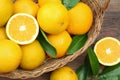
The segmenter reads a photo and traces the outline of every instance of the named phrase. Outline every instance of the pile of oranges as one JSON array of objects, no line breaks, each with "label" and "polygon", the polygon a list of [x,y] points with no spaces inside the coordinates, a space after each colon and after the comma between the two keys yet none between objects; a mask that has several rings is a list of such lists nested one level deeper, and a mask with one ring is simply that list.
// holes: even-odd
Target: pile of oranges
[{"label": "pile of oranges", "polygon": [[[36,68],[42,64],[46,58],[46,53],[45,51],[37,39],[40,30],[44,31],[47,36],[47,38],[51,44],[53,46],[54,46],[57,52],[57,57],[55,58],[59,58],[65,56],[66,52],[72,41],[72,37],[71,36],[84,34],[88,32],[92,25],[93,19],[93,14],[91,8],[86,4],[82,2],[77,3],[74,7],[69,10],[62,4],[62,0],[38,0],[38,3],[36,3],[32,0],[17,0],[13,2],[12,0],[0,0],[0,4],[9,4],[8,6],[2,5],[2,6],[6,7],[6,9],[0,10],[0,16],[4,16],[0,18],[0,72],[3,73],[10,72],[18,68],[19,65],[22,68],[27,70],[31,70]],[[49,57],[53,58],[52,56],[48,55]]]}]

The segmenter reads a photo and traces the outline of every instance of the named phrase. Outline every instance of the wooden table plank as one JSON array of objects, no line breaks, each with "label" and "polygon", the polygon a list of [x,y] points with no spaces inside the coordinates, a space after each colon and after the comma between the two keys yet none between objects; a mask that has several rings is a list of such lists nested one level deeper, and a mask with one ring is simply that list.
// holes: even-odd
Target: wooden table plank
[{"label": "wooden table plank", "polygon": [[[120,40],[120,0],[111,0],[110,4],[107,10],[106,11],[105,15],[104,20],[100,34],[97,39],[96,41],[106,36],[111,36],[116,38]],[[83,64],[84,60],[84,56],[87,54],[85,53],[73,61],[67,64],[67,65],[71,66],[74,70],[78,68],[79,66]],[[28,80],[49,80],[49,74],[51,73],[46,73],[48,74],[45,74],[39,77],[32,79],[25,79]],[[12,80],[10,79],[4,78],[0,78],[0,80]]]},{"label": "wooden table plank", "polygon": [[110,3],[108,8],[107,11],[112,12],[120,12],[120,0],[110,0]]}]

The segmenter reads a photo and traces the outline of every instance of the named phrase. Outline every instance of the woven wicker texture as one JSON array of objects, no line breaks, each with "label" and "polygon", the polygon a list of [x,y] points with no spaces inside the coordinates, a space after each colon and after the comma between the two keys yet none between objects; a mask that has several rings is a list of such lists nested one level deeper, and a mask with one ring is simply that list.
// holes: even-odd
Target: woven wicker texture
[{"label": "woven wicker texture", "polygon": [[[81,0],[84,2],[88,4],[91,8],[93,12],[94,16],[94,21],[92,26],[88,34],[88,39],[84,46],[79,50],[72,55],[63,57],[58,59],[48,59],[50,58],[46,59],[46,60],[41,66],[34,70],[30,71],[22,70],[23,69],[18,69],[12,72],[5,74],[0,74],[0,77],[6,77],[12,79],[24,79],[37,77],[41,75],[50,71],[52,71],[58,68],[63,66],[72,61],[82,54],[95,40],[99,34],[100,30],[101,30],[101,26],[103,21],[104,13],[109,3],[109,0]],[[34,1],[37,2],[37,0]]]}]

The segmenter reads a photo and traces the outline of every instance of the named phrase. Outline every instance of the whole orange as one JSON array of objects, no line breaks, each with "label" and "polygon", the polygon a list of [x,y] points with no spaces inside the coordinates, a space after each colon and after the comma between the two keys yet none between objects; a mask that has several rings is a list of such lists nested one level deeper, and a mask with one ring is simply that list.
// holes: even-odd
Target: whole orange
[{"label": "whole orange", "polygon": [[38,12],[37,17],[38,22],[42,30],[50,34],[55,34],[59,33],[63,31],[67,28],[69,21],[68,11],[67,10],[64,6],[65,5],[63,5],[59,3],[47,3],[44,5],[40,8],[39,8]]},{"label": "whole orange", "polygon": [[64,66],[64,67],[59,68],[53,71],[50,75],[50,80],[78,80],[77,74],[75,72],[72,68],[68,66]]},{"label": "whole orange", "polygon": [[10,72],[16,69],[16,67],[17,69],[21,61],[22,56],[22,52],[20,46],[14,42],[10,40],[5,39],[1,39],[3,40],[0,40],[0,73],[5,73]]},{"label": "whole orange", "polygon": [[7,39],[6,30],[5,29],[7,28],[3,27],[0,27],[0,39]]},{"label": "whole orange", "polygon": [[69,9],[70,22],[68,27],[67,30],[70,34],[78,35],[79,34],[83,34],[87,33],[91,26],[93,21],[93,14],[91,8],[86,4],[82,2],[79,2],[77,5],[70,10]]},{"label": "whole orange", "polygon": [[0,27],[4,26],[7,22],[9,19],[11,15],[12,17],[13,11],[13,4],[12,0],[0,0]]},{"label": "whole orange", "polygon": [[40,64],[41,66],[44,61],[46,57],[46,55],[40,43],[36,40],[30,44],[24,45],[21,46],[21,47],[23,54],[22,60],[20,66],[22,68],[28,70],[32,70],[40,66]]},{"label": "whole orange", "polygon": [[34,1],[30,0],[17,0],[14,4],[14,13],[26,13],[30,14],[34,16],[36,16],[37,12],[39,8],[38,6]]},{"label": "whole orange", "polygon": [[57,52],[57,58],[59,58],[65,55],[67,50],[69,46],[72,41],[72,39],[68,32],[66,31],[64,31],[58,34],[54,34],[48,35],[48,39],[50,42],[55,48]]},{"label": "whole orange", "polygon": [[53,2],[57,3],[61,3],[61,0],[38,0],[39,7],[40,6],[42,6],[47,3]]}]

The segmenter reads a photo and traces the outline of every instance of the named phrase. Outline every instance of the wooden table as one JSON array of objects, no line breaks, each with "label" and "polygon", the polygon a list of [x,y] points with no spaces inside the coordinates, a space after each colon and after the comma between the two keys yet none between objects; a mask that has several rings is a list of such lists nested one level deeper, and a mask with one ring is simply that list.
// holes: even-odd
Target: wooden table
[{"label": "wooden table", "polygon": [[[100,34],[97,39],[96,41],[106,36],[111,36],[116,38],[120,40],[120,0],[111,0],[109,6],[106,11],[105,14],[104,20]],[[82,66],[83,62],[84,58],[83,58],[86,54],[86,53],[82,55],[73,61],[67,64],[68,65],[74,69],[77,69],[81,64]],[[47,73],[39,77],[32,79],[25,79],[28,80],[49,80],[49,74],[51,73]],[[0,80],[12,80],[10,79],[4,78],[0,78]]]}]

